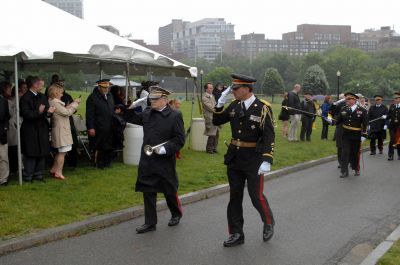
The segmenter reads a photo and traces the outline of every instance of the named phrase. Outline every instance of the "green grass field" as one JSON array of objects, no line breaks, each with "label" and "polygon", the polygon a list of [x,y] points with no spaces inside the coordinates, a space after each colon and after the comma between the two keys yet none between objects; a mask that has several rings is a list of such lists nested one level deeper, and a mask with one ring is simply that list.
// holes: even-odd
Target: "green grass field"
[{"label": "green grass field", "polygon": [[[89,165],[83,156],[77,170],[65,169],[66,181],[60,181],[48,178],[46,183],[25,184],[20,188],[15,178],[8,187],[0,187],[0,239],[4,240],[44,229],[82,220],[86,218],[142,204],[142,194],[134,192],[134,188],[137,172],[137,167],[125,165],[121,162],[114,162],[111,169],[97,170]],[[181,151],[183,159],[177,161],[177,169],[180,182],[179,193],[182,194],[227,182],[226,169],[223,163],[223,155],[227,149],[222,140],[230,140],[230,127],[226,124],[221,132],[218,154],[211,155],[204,152],[196,152],[188,148],[188,143]],[[279,121],[276,129],[275,156],[273,170],[306,161],[334,154],[336,149],[333,141],[321,141],[320,137],[322,125],[321,120],[317,118],[317,126],[312,135],[312,142],[306,142],[290,143],[281,136],[281,125]],[[181,110],[184,117],[185,127],[188,129],[190,118],[192,102],[183,102]],[[82,93],[82,103],[78,111],[84,117],[86,93],[71,91],[71,95],[75,98]],[[276,118],[279,115],[280,105],[275,104],[273,107]],[[198,103],[195,102],[195,117],[201,117],[198,110]],[[331,127],[328,138],[332,138],[334,128]]]},{"label": "green grass field", "polygon": [[400,241],[397,241],[382,258],[378,261],[377,265],[399,265],[400,263]]}]

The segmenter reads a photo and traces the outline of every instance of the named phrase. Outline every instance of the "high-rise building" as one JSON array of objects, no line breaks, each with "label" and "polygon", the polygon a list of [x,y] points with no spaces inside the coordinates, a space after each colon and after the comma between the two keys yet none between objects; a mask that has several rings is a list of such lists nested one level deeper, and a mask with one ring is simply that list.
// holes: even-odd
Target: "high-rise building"
[{"label": "high-rise building", "polygon": [[359,40],[355,43],[354,47],[359,48],[365,51],[370,52],[374,52],[380,49],[395,48],[400,48],[400,35],[388,26],[379,28],[379,30],[371,29],[367,29],[361,33],[355,33],[356,37]]},{"label": "high-rise building", "polygon": [[83,9],[83,0],[42,0],[65,11],[73,15],[83,19],[84,18]]},{"label": "high-rise building", "polygon": [[324,51],[333,46],[338,45],[351,46],[353,38],[351,31],[351,26],[345,25],[325,25],[307,24],[297,25],[297,31],[282,34],[282,40],[284,44],[284,48],[283,49],[291,55],[304,55],[310,52],[320,52]]},{"label": "high-rise building", "polygon": [[223,48],[227,41],[234,40],[235,36],[234,29],[234,25],[230,23],[226,23],[223,18],[206,18],[196,22],[188,23],[183,23],[183,27],[181,30],[173,31],[172,49],[173,53],[184,54],[189,58],[195,60],[198,58],[203,58],[207,60],[212,61],[223,55]]},{"label": "high-rise building", "polygon": [[171,23],[165,26],[161,27],[159,27],[159,32],[158,30],[159,36],[159,43],[160,49],[164,50],[165,54],[169,55],[172,54],[173,49],[172,48],[173,38],[174,32],[184,31],[185,25],[189,23],[190,22],[183,21],[180,19],[173,19]]}]

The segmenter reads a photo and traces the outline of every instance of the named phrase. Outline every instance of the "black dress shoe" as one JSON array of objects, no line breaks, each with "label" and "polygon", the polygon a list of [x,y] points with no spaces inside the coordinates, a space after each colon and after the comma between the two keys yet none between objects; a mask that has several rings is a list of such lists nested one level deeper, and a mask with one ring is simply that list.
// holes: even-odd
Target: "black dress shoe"
[{"label": "black dress shoe", "polygon": [[376,155],[376,152],[375,151],[371,151],[370,155]]},{"label": "black dress shoe", "polygon": [[348,175],[348,171],[344,171],[346,172],[342,172],[340,176],[340,178],[343,178],[348,177],[349,173]]},{"label": "black dress shoe", "polygon": [[156,225],[151,225],[145,224],[137,228],[136,229],[137,234],[146,233],[146,232],[155,231],[156,229]]},{"label": "black dress shoe", "polygon": [[341,168],[341,167],[340,163],[337,167],[337,168]]},{"label": "black dress shoe", "polygon": [[8,181],[1,183],[0,186],[7,186],[8,185]]},{"label": "black dress shoe", "polygon": [[388,159],[388,161],[392,161],[393,160],[393,156],[389,156]]},{"label": "black dress shoe", "polygon": [[383,154],[383,150],[379,150],[379,154]]},{"label": "black dress shoe", "polygon": [[168,226],[175,226],[179,224],[181,217],[182,216],[177,216],[175,217],[171,217],[171,218],[168,223]]},{"label": "black dress shoe", "polygon": [[224,241],[223,246],[226,247],[233,247],[242,244],[244,244],[244,235],[239,233],[234,233],[229,236],[228,240]]},{"label": "black dress shoe", "polygon": [[269,241],[272,237],[274,233],[274,229],[273,225],[269,224],[265,224],[263,230],[263,241],[265,242]]},{"label": "black dress shoe", "polygon": [[360,175],[360,171],[359,170],[355,170],[355,176],[359,176]]}]

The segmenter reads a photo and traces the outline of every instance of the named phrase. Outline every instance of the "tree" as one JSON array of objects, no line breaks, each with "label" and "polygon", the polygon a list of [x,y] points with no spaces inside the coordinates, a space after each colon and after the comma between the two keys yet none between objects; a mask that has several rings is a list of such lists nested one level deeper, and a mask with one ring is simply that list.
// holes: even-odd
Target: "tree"
[{"label": "tree", "polygon": [[303,87],[304,91],[309,91],[313,93],[314,94],[326,94],[327,90],[329,89],[329,85],[326,78],[324,70],[318,65],[313,65],[308,68],[305,74],[303,83]]},{"label": "tree", "polygon": [[262,83],[262,93],[273,96],[272,97],[272,103],[274,94],[279,94],[283,93],[285,88],[283,80],[277,69],[273,68],[268,68],[265,73],[263,82]]},{"label": "tree", "polygon": [[210,82],[214,84],[218,82],[221,82],[225,84],[229,84],[232,82],[231,75],[233,73],[233,69],[230,67],[216,67],[216,68],[207,74],[206,73],[205,80],[206,82]]}]

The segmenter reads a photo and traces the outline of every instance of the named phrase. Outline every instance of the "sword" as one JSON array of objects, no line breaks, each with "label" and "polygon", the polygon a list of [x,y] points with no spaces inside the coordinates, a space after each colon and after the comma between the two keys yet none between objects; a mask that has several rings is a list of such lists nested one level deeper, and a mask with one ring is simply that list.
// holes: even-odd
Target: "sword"
[{"label": "sword", "polygon": [[375,119],[369,121],[369,123],[376,122],[374,121],[380,120],[385,118],[381,117],[383,116],[379,117]]},{"label": "sword", "polygon": [[[323,116],[318,114],[313,113],[298,109],[286,106],[283,106],[281,107],[287,110],[292,109],[290,110],[295,110],[301,113],[307,114],[320,117],[324,119],[325,119],[327,118]],[[336,120],[332,118],[331,120]]]}]

